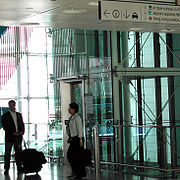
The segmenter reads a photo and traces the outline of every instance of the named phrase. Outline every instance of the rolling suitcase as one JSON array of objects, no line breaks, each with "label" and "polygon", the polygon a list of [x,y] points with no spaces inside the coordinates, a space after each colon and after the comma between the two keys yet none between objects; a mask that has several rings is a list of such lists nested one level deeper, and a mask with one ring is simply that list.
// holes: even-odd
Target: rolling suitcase
[{"label": "rolling suitcase", "polygon": [[88,149],[80,148],[80,155],[81,163],[85,165],[86,166],[92,165],[91,156],[91,151]]},{"label": "rolling suitcase", "polygon": [[41,170],[42,166],[42,164],[44,164],[48,161],[45,158],[44,154],[40,151],[38,151],[35,149],[24,149],[22,152],[22,162],[24,169],[25,174],[30,173],[37,173]]}]

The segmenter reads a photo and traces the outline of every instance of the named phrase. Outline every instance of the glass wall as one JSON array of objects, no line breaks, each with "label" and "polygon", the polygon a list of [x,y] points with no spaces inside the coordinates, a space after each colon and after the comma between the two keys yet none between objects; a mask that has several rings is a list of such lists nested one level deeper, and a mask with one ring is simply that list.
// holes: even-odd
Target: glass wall
[{"label": "glass wall", "polygon": [[[86,125],[86,141],[87,147],[92,150],[92,154],[94,153],[93,132],[94,125],[98,123],[100,131],[99,135],[100,139],[101,160],[114,160],[113,153],[114,155],[113,144],[113,127],[112,104],[111,65],[110,48],[110,32],[100,31],[71,30],[67,29],[52,29],[53,45],[53,61],[55,65],[54,72],[54,78],[71,77],[78,76],[82,76],[85,80],[85,103],[86,117],[85,121]],[[56,92],[55,96],[58,96],[60,89],[58,82],[54,82],[58,84],[56,84]],[[74,87],[76,96],[81,95],[79,87]],[[78,103],[82,100],[78,97],[74,98]]]},{"label": "glass wall", "polygon": [[[143,125],[152,125],[157,123],[156,100],[156,79],[151,77],[145,78],[147,79],[141,78],[142,104],[142,117]],[[140,63],[141,61],[140,67],[155,67],[155,53],[154,42],[153,33],[140,33],[140,38],[137,40],[140,45]],[[144,151],[146,161],[157,162],[157,140],[156,138],[157,134],[154,128],[150,129],[145,127],[144,134],[145,137],[147,132],[149,133],[145,139],[144,146],[145,146]],[[163,121],[162,124],[165,126],[169,125],[169,113],[168,94],[168,79],[164,77],[165,78],[161,78],[161,101],[163,109],[161,113]],[[137,125],[139,124],[138,119],[139,114],[138,113],[137,100],[138,102],[138,89],[137,80],[131,81],[130,90],[132,94],[131,99],[131,110],[132,124]],[[165,34],[160,34],[159,42],[160,46],[160,67],[167,67],[166,46],[165,41],[166,43],[166,38]],[[136,41],[136,37],[135,33],[131,32],[129,36],[130,36],[128,44],[130,44],[129,48],[130,56],[135,58],[129,58],[129,66],[137,67],[136,52],[133,52],[133,45]],[[133,151],[136,151],[139,143],[136,139],[138,137],[134,137],[133,144]],[[138,136],[139,136],[139,132],[132,132]],[[139,129],[133,128],[137,131]],[[135,159],[139,159],[137,156]],[[154,143],[149,143],[152,141]]]},{"label": "glass wall", "polygon": [[[0,103],[1,108],[8,107],[8,101],[11,99],[15,99],[17,103],[16,109],[22,113],[25,124],[25,132],[24,139],[28,146],[32,148],[34,147],[42,151],[46,154],[57,155],[63,155],[62,150],[62,134],[61,123],[59,113],[55,111],[54,96],[54,88],[53,83],[50,83],[50,74],[53,74],[52,51],[52,37],[48,34],[48,30],[44,28],[24,28],[20,27],[18,28],[8,27],[1,36],[1,73],[3,72],[3,76],[1,76]],[[0,153],[4,154],[4,138],[1,138],[1,145]],[[1,127],[0,134],[1,132],[1,137],[4,137],[4,132]],[[4,62],[7,62],[7,66],[5,66]]]},{"label": "glass wall", "polygon": [[[87,146],[93,150],[93,136],[92,132],[95,124],[98,123],[99,128],[100,150],[100,160],[113,162],[118,160],[118,146],[119,140],[115,130],[118,123],[124,126],[122,143],[123,143],[122,158],[124,163],[140,163],[140,165],[158,166],[163,168],[165,164],[171,165],[175,162],[172,159],[173,148],[172,150],[172,137],[176,137],[168,126],[176,124],[177,116],[171,110],[175,104],[171,100],[174,95],[178,96],[173,90],[177,85],[177,83],[170,87],[170,83],[176,75],[171,71],[177,72],[169,68],[175,67],[170,64],[173,54],[173,48],[169,49],[174,41],[170,41],[169,35],[165,34],[151,33],[120,32],[80,30],[62,30],[52,29],[54,47],[54,52],[58,52],[53,58],[56,69],[54,69],[54,78],[81,76],[86,78],[85,90],[86,106],[86,130]],[[131,128],[132,124],[134,126],[144,126],[137,128]],[[166,162],[162,160],[165,156]],[[64,45],[60,45],[63,41]],[[56,90],[57,94],[60,90]],[[57,83],[56,88],[59,88]],[[173,115],[175,118],[173,121]]]},{"label": "glass wall", "polygon": [[[178,157],[177,155],[179,146],[178,145],[178,129],[179,116],[175,113],[178,113],[176,106],[179,103],[176,103],[180,96],[177,90],[179,87],[178,82],[179,76],[177,67],[179,67],[179,62],[176,54],[179,52],[175,44],[178,38],[174,39],[172,34],[164,34],[140,32],[129,32],[127,33],[121,33],[122,45],[119,44],[124,51],[120,60],[116,59],[112,62],[112,66],[116,67],[116,74],[112,76],[114,85],[116,82],[120,84],[117,91],[113,91],[113,95],[119,91],[119,102],[114,99],[119,105],[120,109],[113,112],[119,111],[120,123],[122,127],[121,134],[123,138],[121,141],[123,148],[120,155],[122,162],[127,163],[127,166],[131,164],[144,166],[166,168],[170,169],[178,166]],[[113,33],[113,39],[112,43],[114,44],[119,42],[117,33]],[[116,54],[117,47],[112,52],[113,58]]]}]

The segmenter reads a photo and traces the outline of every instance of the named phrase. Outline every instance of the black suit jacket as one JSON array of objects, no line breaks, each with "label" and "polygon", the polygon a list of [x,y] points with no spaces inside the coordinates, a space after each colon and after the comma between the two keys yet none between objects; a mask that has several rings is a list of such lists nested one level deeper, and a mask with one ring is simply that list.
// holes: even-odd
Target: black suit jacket
[{"label": "black suit jacket", "polygon": [[[11,113],[9,111],[7,112],[6,113],[2,115],[2,126],[5,132],[5,142],[13,142],[15,141],[17,136],[13,135],[14,132],[16,132],[16,129],[14,121],[12,115],[11,117]],[[16,113],[17,117],[18,131],[19,132],[23,132],[24,135],[24,133],[25,129],[23,120],[22,115],[21,113],[17,112]],[[22,136],[18,136],[18,139],[21,140],[22,140]]]}]

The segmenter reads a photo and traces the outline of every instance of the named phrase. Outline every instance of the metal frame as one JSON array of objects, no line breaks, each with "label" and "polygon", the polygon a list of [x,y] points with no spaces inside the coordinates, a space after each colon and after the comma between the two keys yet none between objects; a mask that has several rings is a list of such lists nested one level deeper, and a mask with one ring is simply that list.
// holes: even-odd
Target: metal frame
[{"label": "metal frame", "polygon": [[62,81],[66,83],[71,83],[75,82],[83,84],[82,85],[81,94],[82,98],[82,102],[83,114],[83,121],[84,137],[84,145],[86,148],[86,132],[85,134],[86,130],[85,128],[86,126],[86,110],[85,106],[86,108],[85,103],[85,81],[87,77],[88,76],[79,75],[79,76],[63,77],[58,77],[55,79],[59,82],[60,81]]},{"label": "metal frame", "polygon": [[[100,172],[100,166],[101,164],[108,165],[112,165],[117,166],[117,164],[120,168],[120,172],[122,171],[122,167],[126,167],[146,169],[157,170],[155,171],[163,172],[163,176],[165,177],[169,174],[166,173],[172,173],[173,176],[178,170],[179,172],[180,168],[168,168],[167,166],[156,168],[157,167],[153,167],[142,165],[135,165],[131,164],[123,163],[121,161],[117,163],[116,162],[100,161],[99,140],[99,130],[98,125],[97,123],[94,127],[93,131],[94,133],[94,144],[95,162],[95,172],[97,177]],[[143,126],[135,125],[129,125],[131,126],[121,125],[119,122],[119,124],[114,126],[116,129],[117,127],[118,135],[118,146],[121,150],[122,145],[121,138],[119,135],[121,135],[121,131],[124,126],[124,128],[129,127],[146,128],[163,128],[163,134],[166,138],[166,129],[169,128],[171,129],[172,128],[180,127],[180,125],[174,126],[147,126],[141,125]],[[120,149],[119,151],[121,152]]]},{"label": "metal frame", "polygon": [[[136,57],[137,67],[127,67],[128,57],[128,52],[126,52],[126,43],[124,42],[123,46],[122,58],[123,59],[119,60],[118,47],[116,41],[121,42],[117,38],[121,37],[123,42],[123,37],[119,35],[119,36],[115,35],[115,32],[111,32],[112,37],[111,38],[111,51],[112,65],[112,75],[113,97],[113,104],[115,104],[114,109],[114,124],[120,121],[120,107],[123,107],[123,103],[120,98],[120,94],[117,93],[125,90],[121,86],[117,86],[120,81],[130,94],[130,90],[128,90],[128,83],[131,83],[131,80],[137,80],[138,82],[137,89],[138,97],[137,101],[140,114],[141,117],[142,109],[142,101],[141,94],[143,94],[139,91],[141,88],[141,79],[156,79],[156,103],[159,110],[155,118],[155,122],[162,116],[162,112],[169,101],[171,104],[171,111],[173,107],[173,100],[174,92],[177,88],[170,89],[169,98],[163,107],[157,102],[161,102],[160,85],[160,77],[167,77],[173,86],[173,76],[180,77],[180,68],[173,68],[173,65],[170,65],[166,68],[160,68],[160,52],[159,41],[161,37],[156,33],[154,36],[155,58],[155,68],[140,67],[140,40],[139,33],[136,33],[136,40],[135,44],[136,48]],[[160,167],[155,169],[165,172],[171,171],[175,174],[177,170],[177,151],[176,144],[174,141],[176,138],[176,128],[174,127],[175,123],[172,122],[173,127],[170,128],[171,150],[172,150],[171,155],[171,170],[167,169],[167,154],[166,150],[167,140],[165,135],[166,131],[162,127],[162,123],[161,121],[160,126],[156,126],[158,134],[162,137],[158,139],[159,149],[160,147],[159,154],[160,157],[158,161]],[[115,165],[121,164],[121,170],[123,166],[131,167],[131,164],[122,164],[123,154],[122,150],[123,148],[123,140],[119,136],[123,136],[123,132],[127,127],[131,127],[126,125],[123,131],[122,125],[122,121],[119,125],[119,128],[117,136],[118,138],[118,145],[114,147],[119,149],[117,151],[118,153],[118,163],[110,163]],[[142,148],[142,152],[140,154],[140,162],[143,165],[143,140],[140,140],[141,142],[139,147],[142,147],[135,152],[137,152]],[[173,58],[174,55],[175,59],[179,62],[176,56],[172,53],[172,47],[166,44],[168,52],[172,55],[170,62]],[[143,166],[136,166],[137,167],[141,167],[148,168]],[[142,122],[139,122],[139,125],[142,125]],[[106,163],[108,164],[108,162],[102,162],[103,164]],[[124,104],[126,104],[126,100],[124,100]],[[149,134],[147,133],[145,137]],[[152,167],[147,167],[150,168],[152,169]]]}]

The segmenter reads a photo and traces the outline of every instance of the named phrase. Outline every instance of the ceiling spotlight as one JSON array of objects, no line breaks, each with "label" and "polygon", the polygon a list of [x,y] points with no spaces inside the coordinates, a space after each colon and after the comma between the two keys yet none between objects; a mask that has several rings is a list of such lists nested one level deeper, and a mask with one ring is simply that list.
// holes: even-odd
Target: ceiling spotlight
[{"label": "ceiling spotlight", "polygon": [[76,14],[85,13],[87,11],[85,10],[76,10],[78,9],[74,10],[76,9],[73,9],[69,10],[64,10],[63,12],[67,14]]},{"label": "ceiling spotlight", "polygon": [[168,33],[175,31],[172,29],[166,28],[168,29],[165,29],[161,30],[161,32]]},{"label": "ceiling spotlight", "polygon": [[29,23],[20,23],[20,25],[25,26],[29,26],[40,25],[40,23],[31,22]]},{"label": "ceiling spotlight", "polygon": [[93,6],[98,6],[98,2],[89,2],[88,5]]},{"label": "ceiling spotlight", "polygon": [[139,27],[133,27],[135,28],[131,28],[128,30],[133,31],[142,31],[144,29]]},{"label": "ceiling spotlight", "polygon": [[28,7],[24,9],[29,10],[35,9],[31,7]]}]

